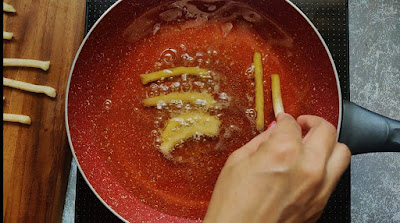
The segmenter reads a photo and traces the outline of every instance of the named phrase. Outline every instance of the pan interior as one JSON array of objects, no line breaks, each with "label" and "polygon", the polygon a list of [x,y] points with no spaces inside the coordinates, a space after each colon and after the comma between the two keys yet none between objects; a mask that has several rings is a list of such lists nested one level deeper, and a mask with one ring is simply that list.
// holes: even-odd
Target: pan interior
[{"label": "pan interior", "polygon": [[[285,111],[295,117],[305,114],[319,115],[337,126],[339,110],[338,94],[335,76],[329,57],[317,35],[302,17],[292,9],[274,1],[261,13],[248,5],[233,1],[179,1],[148,9],[122,1],[97,25],[83,46],[73,69],[68,96],[68,122],[72,145],[79,164],[87,179],[101,198],[119,214],[129,220],[146,219],[137,209],[145,209],[154,216],[173,216],[184,219],[200,219],[204,216],[215,182],[224,163],[231,152],[239,148],[259,133],[255,130],[254,82],[252,61],[254,52],[260,52],[263,56],[265,125],[274,120],[270,88],[270,75],[276,73],[280,75]],[[220,135],[213,138],[201,137],[186,141],[174,151],[169,159],[165,158],[158,149],[161,143],[160,134],[168,119],[180,113],[202,109],[191,105],[158,106],[154,108],[144,107],[142,101],[146,98],[170,93],[187,91],[208,92],[222,105],[221,109],[207,110],[211,114],[217,116],[222,121]],[[166,79],[143,85],[139,74],[180,66],[200,67],[212,70],[214,75],[210,80],[186,75]],[[142,8],[143,13],[131,13],[138,8]]]}]

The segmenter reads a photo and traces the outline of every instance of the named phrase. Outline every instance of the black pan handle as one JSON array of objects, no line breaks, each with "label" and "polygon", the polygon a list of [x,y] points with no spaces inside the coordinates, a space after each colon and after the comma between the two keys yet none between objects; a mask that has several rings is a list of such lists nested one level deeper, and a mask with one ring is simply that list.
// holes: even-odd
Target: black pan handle
[{"label": "black pan handle", "polygon": [[344,100],[343,103],[342,123],[339,136],[339,141],[346,144],[350,149],[353,155],[362,153],[383,152],[400,152],[400,121],[391,119],[370,111],[355,104],[349,101]]}]

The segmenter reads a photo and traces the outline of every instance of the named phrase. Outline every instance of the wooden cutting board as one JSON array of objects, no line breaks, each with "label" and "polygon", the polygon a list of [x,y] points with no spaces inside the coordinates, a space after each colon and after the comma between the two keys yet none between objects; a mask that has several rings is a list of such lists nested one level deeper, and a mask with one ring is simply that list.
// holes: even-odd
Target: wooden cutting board
[{"label": "wooden cutting board", "polygon": [[50,69],[46,72],[33,68],[3,68],[3,77],[6,77],[35,84],[51,86],[57,90],[57,95],[55,99],[42,95],[4,87],[3,111],[7,113],[23,114],[31,117],[32,125],[28,126],[20,124],[3,123],[3,222],[61,222],[62,214],[71,160],[71,153],[68,144],[65,126],[64,109],[66,87],[71,66],[76,53],[84,36],[85,12],[86,0],[6,0],[5,2],[14,6],[16,13],[3,13],[5,31],[14,32],[14,38],[10,40],[3,40],[4,51],[2,55],[6,58],[25,58],[51,61]]}]

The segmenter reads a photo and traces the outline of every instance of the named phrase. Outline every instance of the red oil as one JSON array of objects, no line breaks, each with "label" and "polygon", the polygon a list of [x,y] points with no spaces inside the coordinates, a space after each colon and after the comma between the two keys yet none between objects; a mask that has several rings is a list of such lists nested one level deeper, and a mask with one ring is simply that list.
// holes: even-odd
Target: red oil
[{"label": "red oil", "polygon": [[[274,21],[243,4],[230,1],[221,1],[214,4],[197,1],[180,1],[151,10],[134,21],[132,25],[121,31],[120,38],[116,38],[106,43],[103,51],[97,53],[86,66],[77,66],[80,75],[90,73],[93,77],[86,83],[76,84],[71,90],[73,94],[85,93],[81,100],[81,105],[71,106],[71,113],[77,117],[81,109],[90,110],[88,119],[94,136],[91,140],[98,154],[114,177],[127,190],[142,202],[159,211],[169,215],[193,219],[198,219],[204,216],[216,181],[220,171],[230,153],[239,148],[258,134],[255,127],[254,83],[252,61],[254,52],[260,52],[263,58],[265,127],[274,120],[271,97],[270,75],[274,73],[280,74],[283,101],[286,112],[296,117],[302,114],[317,114],[336,124],[338,112],[337,93],[334,76],[326,77],[303,58],[302,46],[295,43],[290,35]],[[146,97],[186,91],[209,92],[222,107],[207,111],[219,117],[222,122],[219,136],[214,138],[201,137],[186,141],[172,152],[172,159],[166,159],[158,149],[160,142],[160,133],[169,118],[180,112],[202,109],[198,107],[185,104],[179,104],[149,108],[143,106],[142,102]],[[138,75],[179,66],[196,66],[212,70],[212,79],[207,79],[184,75],[142,85]]]}]

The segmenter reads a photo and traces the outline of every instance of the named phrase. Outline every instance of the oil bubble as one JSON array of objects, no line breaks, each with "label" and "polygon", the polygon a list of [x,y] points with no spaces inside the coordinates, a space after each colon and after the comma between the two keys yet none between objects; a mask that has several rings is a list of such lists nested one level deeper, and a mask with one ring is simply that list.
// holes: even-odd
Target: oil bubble
[{"label": "oil bubble", "polygon": [[254,109],[246,109],[246,111],[245,112],[247,117],[252,119],[256,117],[256,113]]},{"label": "oil bubble", "polygon": [[183,55],[181,56],[183,60],[191,62],[195,59],[188,54],[189,53],[183,53],[185,54],[181,54]]},{"label": "oil bubble", "polygon": [[187,49],[185,45],[183,44],[181,44],[180,47],[183,51],[186,51]]},{"label": "oil bubble", "polygon": [[111,109],[112,101],[110,99],[106,99],[104,103],[104,109],[106,110],[110,110]]},{"label": "oil bubble", "polygon": [[152,136],[154,137],[158,135],[158,131],[156,130],[152,130],[151,133]]},{"label": "oil bubble", "polygon": [[177,51],[175,49],[169,48],[170,49],[165,49],[161,54],[161,58],[164,62],[166,64],[170,64],[174,62],[176,60],[177,56]]},{"label": "oil bubble", "polygon": [[161,24],[160,23],[156,23],[153,28],[153,35],[154,35],[160,30],[161,26]]},{"label": "oil bubble", "polygon": [[217,6],[215,5],[209,5],[208,7],[208,11],[212,12],[213,11],[217,9]]},{"label": "oil bubble", "polygon": [[167,92],[169,89],[170,88],[166,85],[162,84],[159,86],[161,92]]},{"label": "oil bubble", "polygon": [[250,79],[254,78],[254,65],[253,65],[249,67],[248,67],[245,72],[246,77]]}]

